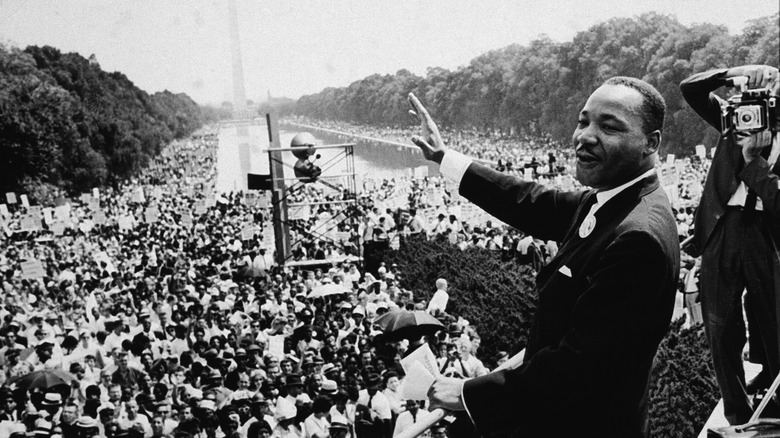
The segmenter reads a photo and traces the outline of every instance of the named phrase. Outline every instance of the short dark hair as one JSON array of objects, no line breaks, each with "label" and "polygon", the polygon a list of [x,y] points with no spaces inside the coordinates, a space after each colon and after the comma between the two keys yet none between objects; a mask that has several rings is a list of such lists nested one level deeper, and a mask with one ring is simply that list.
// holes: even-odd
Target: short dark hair
[{"label": "short dark hair", "polygon": [[657,130],[662,133],[666,107],[664,98],[655,87],[644,81],[636,78],[621,76],[617,76],[606,80],[602,85],[619,85],[634,89],[642,95],[643,99],[643,103],[641,109],[641,115],[643,122],[643,132],[647,134]]}]

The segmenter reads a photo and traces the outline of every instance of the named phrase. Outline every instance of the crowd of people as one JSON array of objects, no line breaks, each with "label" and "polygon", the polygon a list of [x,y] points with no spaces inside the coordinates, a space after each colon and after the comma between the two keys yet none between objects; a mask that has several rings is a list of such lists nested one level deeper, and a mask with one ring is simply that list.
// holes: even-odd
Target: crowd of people
[{"label": "crowd of people", "polygon": [[[537,269],[557,253],[557,242],[543,241],[525,234],[470,206],[457,195],[455,188],[441,176],[409,177],[399,176],[398,178],[364,182],[360,195],[363,214],[359,229],[360,242],[379,241],[392,241],[396,232],[402,235],[422,233],[430,239],[446,239],[464,249],[474,246],[500,252],[504,258],[514,258]],[[445,131],[441,135],[450,148],[479,159],[501,171],[523,177],[529,177],[542,184],[564,190],[572,190],[582,188],[573,176],[573,155],[570,147],[556,143],[547,137],[519,137],[496,133],[481,133],[471,130]],[[704,182],[712,160],[705,154],[664,160],[663,166],[675,170],[674,179],[664,183],[673,186],[670,190],[681,243],[692,235],[693,214],[702,194]],[[296,117],[286,122],[340,133],[339,137],[346,141],[365,138],[408,144],[415,129],[402,128],[358,126],[339,121],[327,121]],[[696,260],[684,255],[682,283]],[[311,186],[307,186],[314,194],[310,200],[323,198],[324,194]],[[339,250],[331,248],[330,253]]]},{"label": "crowd of people", "polygon": [[[427,415],[423,405],[400,397],[399,384],[405,374],[398,361],[410,347],[407,342],[381,343],[381,329],[371,323],[377,316],[396,309],[430,310],[449,328],[432,339],[444,374],[471,377],[489,372],[478,357],[479,337],[472,326],[459,326],[447,312],[446,281],[439,281],[430,304],[423,300],[429,292],[402,290],[398,266],[383,266],[375,272],[361,272],[357,261],[367,245],[397,245],[400,239],[414,237],[448,240],[463,249],[476,245],[539,268],[557,253],[556,241],[542,242],[469,207],[440,176],[410,176],[364,183],[357,194],[307,183],[290,192],[289,202],[319,201],[304,217],[291,220],[292,261],[322,261],[310,268],[276,264],[268,205],[239,193],[215,194],[217,129],[208,127],[187,140],[172,143],[142,174],[118,187],[96,190],[71,201],[59,195],[54,205],[37,207],[18,199],[3,205],[0,261],[5,299],[0,307],[0,368],[0,436],[241,436],[392,436]],[[566,150],[545,140],[524,139],[520,147],[508,137],[495,138],[467,131],[449,135],[451,147],[492,161],[504,171],[524,174],[527,163],[535,180],[563,188],[574,188]],[[680,240],[687,238],[709,160],[694,158],[681,161],[676,207]],[[360,128],[360,135],[406,141],[411,134],[405,130]],[[690,306],[697,301],[686,269],[682,280]],[[323,202],[353,198],[358,200],[347,211]],[[346,133],[358,128],[319,123]],[[318,290],[339,287],[338,294],[323,296]]]},{"label": "crowd of people", "polygon": [[[430,310],[447,328],[431,339],[443,372],[462,376],[479,375],[488,371],[476,355],[479,344],[476,331],[447,314],[446,281],[437,282],[436,300],[426,303],[427,291],[400,290],[398,266],[382,266],[375,272],[360,272],[360,265],[347,261],[302,268],[277,265],[269,244],[268,208],[256,205],[240,193],[213,194],[217,133],[211,128],[169,146],[140,176],[115,188],[103,188],[71,200],[60,197],[53,206],[30,206],[26,198],[3,204],[0,268],[4,295],[0,310],[0,384],[0,436],[260,437],[392,436],[427,415],[423,405],[402,399],[398,384],[405,374],[398,361],[411,347],[407,341],[382,342],[382,330],[372,322],[378,315],[402,309]],[[305,237],[306,227],[301,220],[295,232]],[[307,188],[300,199],[317,195],[315,189]],[[440,437],[447,431],[439,425],[430,432]]]}]

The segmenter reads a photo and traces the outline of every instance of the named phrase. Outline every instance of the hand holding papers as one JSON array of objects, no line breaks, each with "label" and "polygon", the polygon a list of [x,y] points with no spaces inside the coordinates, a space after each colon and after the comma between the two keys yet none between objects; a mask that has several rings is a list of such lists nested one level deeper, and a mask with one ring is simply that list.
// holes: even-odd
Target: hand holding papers
[{"label": "hand holding papers", "polygon": [[427,400],[427,392],[436,379],[440,375],[438,369],[435,357],[428,344],[426,343],[400,361],[406,375],[402,382],[400,389],[403,398],[411,400]]}]

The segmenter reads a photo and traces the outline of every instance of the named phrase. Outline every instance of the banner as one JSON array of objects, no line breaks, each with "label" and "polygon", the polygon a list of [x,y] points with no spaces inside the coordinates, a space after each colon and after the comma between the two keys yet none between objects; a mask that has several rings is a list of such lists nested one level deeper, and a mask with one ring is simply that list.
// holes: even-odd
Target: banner
[{"label": "banner", "polygon": [[150,224],[155,223],[159,220],[160,213],[158,207],[154,206],[146,209],[144,214],[145,220],[146,222]]},{"label": "banner", "polygon": [[44,221],[47,225],[51,225],[53,222],[53,209],[51,208],[46,208],[44,209],[43,210],[43,215]]},{"label": "banner", "polygon": [[126,215],[122,215],[118,220],[119,229],[122,230],[131,230],[133,227],[134,218],[132,216]]},{"label": "banner", "polygon": [[192,215],[188,212],[186,212],[181,214],[180,224],[184,227],[187,228],[191,228],[193,225],[193,219]]},{"label": "banner", "polygon": [[70,206],[69,204],[65,204],[60,206],[59,206],[54,209],[54,217],[58,220],[64,221],[70,219]]},{"label": "banner", "polygon": [[143,188],[139,187],[133,192],[132,198],[132,202],[138,203],[142,203],[146,202],[146,199],[144,193]]},{"label": "banner", "polygon": [[21,219],[20,224],[20,228],[23,230],[38,230],[42,229],[40,217],[37,217],[28,213],[24,215]]},{"label": "banner", "polygon": [[60,221],[58,221],[51,224],[50,229],[52,233],[56,236],[61,236],[63,235],[66,228],[65,223]]},{"label": "banner", "polygon": [[194,213],[197,215],[202,215],[207,213],[206,201],[204,200],[199,200],[194,203]]},{"label": "banner", "polygon": [[105,225],[108,221],[108,219],[105,213],[102,209],[98,209],[93,213],[92,218],[93,222],[97,225]]},{"label": "banner", "polygon": [[42,263],[36,259],[27,259],[20,262],[22,273],[22,279],[26,279],[30,280],[42,278],[47,275]]},{"label": "banner", "polygon": [[699,156],[703,161],[706,157],[706,147],[703,145],[697,145],[696,147],[695,145],[696,155]]},{"label": "banner", "polygon": [[244,241],[250,240],[254,237],[255,233],[259,232],[259,230],[256,226],[252,225],[245,227],[241,230],[241,240]]}]

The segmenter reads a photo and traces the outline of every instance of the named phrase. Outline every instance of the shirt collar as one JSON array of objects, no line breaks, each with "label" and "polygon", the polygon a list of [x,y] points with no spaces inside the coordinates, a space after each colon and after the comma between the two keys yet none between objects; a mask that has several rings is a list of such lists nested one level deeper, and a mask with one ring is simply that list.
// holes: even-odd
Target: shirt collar
[{"label": "shirt collar", "polygon": [[602,205],[627,188],[639,181],[643,179],[652,175],[656,174],[656,168],[652,168],[641,175],[626,183],[617,187],[608,190],[600,191],[596,193],[597,203],[600,207]]}]

